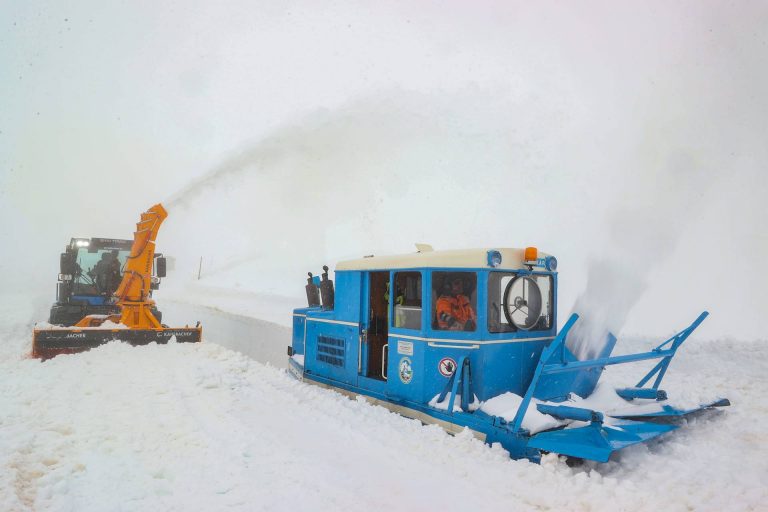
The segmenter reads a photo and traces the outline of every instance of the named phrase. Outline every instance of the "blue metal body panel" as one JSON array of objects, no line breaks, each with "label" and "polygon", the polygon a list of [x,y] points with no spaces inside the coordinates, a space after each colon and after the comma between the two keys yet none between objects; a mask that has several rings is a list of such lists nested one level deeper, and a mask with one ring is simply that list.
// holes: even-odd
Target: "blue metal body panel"
[{"label": "blue metal body panel", "polygon": [[359,323],[361,310],[361,299],[362,273],[358,272],[336,272],[336,297],[333,318],[337,320]]},{"label": "blue metal body panel", "polygon": [[293,353],[301,355],[305,354],[305,344],[304,342],[306,330],[306,318],[307,312],[312,311],[320,310],[320,308],[301,308],[295,310],[293,315],[292,336],[292,343]]},{"label": "blue metal body panel", "polygon": [[632,445],[647,441],[677,428],[675,425],[660,424],[644,422],[632,422],[628,421],[621,424],[605,426],[600,423],[593,423],[584,427],[549,431],[540,433],[533,436],[528,443],[529,447],[550,452],[566,454],[570,456],[603,462],[607,462],[614,452]]},{"label": "blue metal body panel", "polygon": [[71,301],[86,302],[90,305],[97,306],[103,305],[107,304],[105,296],[95,295],[74,295],[71,297]]},{"label": "blue metal body panel", "polygon": [[[552,316],[550,329],[495,333],[488,330],[488,283],[492,268],[407,268],[394,270],[337,270],[334,309],[315,307],[294,309],[292,343],[293,353],[304,356],[303,365],[291,357],[290,370],[296,377],[382,401],[401,413],[429,421],[469,428],[483,435],[488,443],[500,442],[512,457],[538,460],[542,450],[604,462],[616,450],[657,436],[672,430],[674,426],[624,420],[604,426],[601,412],[562,406],[543,406],[547,414],[572,420],[591,421],[587,426],[546,431],[531,436],[521,425],[532,400],[563,401],[572,393],[585,397],[592,393],[605,366],[647,359],[661,359],[655,368],[634,387],[625,389],[627,399],[664,396],[658,387],[675,351],[705,317],[705,312],[693,324],[650,352],[610,357],[617,339],[610,334],[603,350],[594,360],[580,361],[565,347],[566,336],[579,317],[573,315],[560,332],[556,332],[557,275],[553,272],[516,271],[520,274],[543,274],[552,276]],[[437,297],[433,294],[432,271],[472,272],[476,274],[476,330],[471,332],[434,329],[432,314]],[[421,277],[421,329],[411,329],[395,326],[393,304],[387,300],[386,343],[382,345],[381,325],[370,325],[377,293],[370,282],[374,273],[392,283],[399,272],[419,272]],[[510,391],[524,398],[514,419],[510,422],[467,407],[475,398],[484,401]],[[374,349],[369,338],[370,330],[376,330],[378,346]],[[690,413],[669,409],[658,416]],[[382,368],[371,368],[381,358]],[[701,407],[724,405],[718,401]],[[645,385],[655,376],[653,386]]]}]

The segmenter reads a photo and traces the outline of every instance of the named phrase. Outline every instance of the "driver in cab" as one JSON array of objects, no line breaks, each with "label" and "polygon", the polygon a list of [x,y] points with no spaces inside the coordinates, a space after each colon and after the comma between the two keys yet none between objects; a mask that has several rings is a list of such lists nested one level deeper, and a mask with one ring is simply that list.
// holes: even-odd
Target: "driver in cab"
[{"label": "driver in cab", "polygon": [[118,259],[117,250],[110,253],[106,252],[102,253],[100,260],[89,273],[94,280],[99,292],[106,295],[111,295],[117,288],[121,279],[120,274],[120,264]]},{"label": "driver in cab", "polygon": [[464,287],[463,280],[458,276],[446,281],[443,287],[443,291],[436,303],[436,310],[437,324],[439,329],[447,330],[466,331],[474,331],[476,327],[477,317],[468,297],[464,293]]}]

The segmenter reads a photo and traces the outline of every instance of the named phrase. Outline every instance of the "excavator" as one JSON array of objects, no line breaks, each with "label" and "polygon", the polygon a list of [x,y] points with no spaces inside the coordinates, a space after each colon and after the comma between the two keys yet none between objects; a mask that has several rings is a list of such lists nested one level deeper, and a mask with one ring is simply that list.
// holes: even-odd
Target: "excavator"
[{"label": "excavator", "polygon": [[[200,342],[202,338],[202,328],[199,322],[193,327],[171,328],[161,323],[155,315],[156,309],[155,301],[150,297],[153,286],[152,270],[155,263],[155,241],[162,223],[169,215],[161,204],[156,204],[142,214],[134,235],[133,243],[122,270],[122,279],[109,301],[115,307],[112,314],[88,314],[71,326],[47,325],[34,328],[32,356],[43,360],[52,358],[60,354],[79,353],[112,341],[120,341],[136,345],[145,345],[153,342],[165,345],[173,338],[178,342]],[[158,261],[158,266],[164,266],[165,260]]]}]

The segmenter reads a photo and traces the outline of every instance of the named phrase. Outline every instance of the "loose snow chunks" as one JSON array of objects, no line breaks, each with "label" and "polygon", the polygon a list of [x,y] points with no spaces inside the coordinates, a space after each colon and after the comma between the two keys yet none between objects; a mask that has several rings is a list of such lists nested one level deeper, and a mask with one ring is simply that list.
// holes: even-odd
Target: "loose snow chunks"
[{"label": "loose snow chunks", "polygon": [[[512,421],[516,415],[523,398],[516,394],[507,392],[490,399],[482,403],[480,410],[490,415],[503,418],[508,421]],[[564,423],[549,415],[543,414],[536,409],[537,400],[531,400],[522,423],[522,427],[526,429],[532,434],[563,425]]]}]

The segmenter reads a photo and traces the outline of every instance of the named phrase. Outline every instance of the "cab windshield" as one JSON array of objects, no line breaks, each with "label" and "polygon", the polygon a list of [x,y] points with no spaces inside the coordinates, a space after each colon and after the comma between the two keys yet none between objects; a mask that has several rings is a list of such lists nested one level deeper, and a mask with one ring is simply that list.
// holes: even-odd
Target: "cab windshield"
[{"label": "cab windshield", "polygon": [[122,277],[122,270],[129,254],[130,250],[106,249],[90,250],[86,247],[78,248],[76,259],[77,271],[74,277],[74,295],[92,295],[111,294],[116,290]]},{"label": "cab windshield", "polygon": [[546,330],[552,328],[553,318],[553,279],[551,275],[545,274],[536,274],[504,272],[490,272],[488,286],[488,327],[490,332],[496,333],[505,332]]}]

